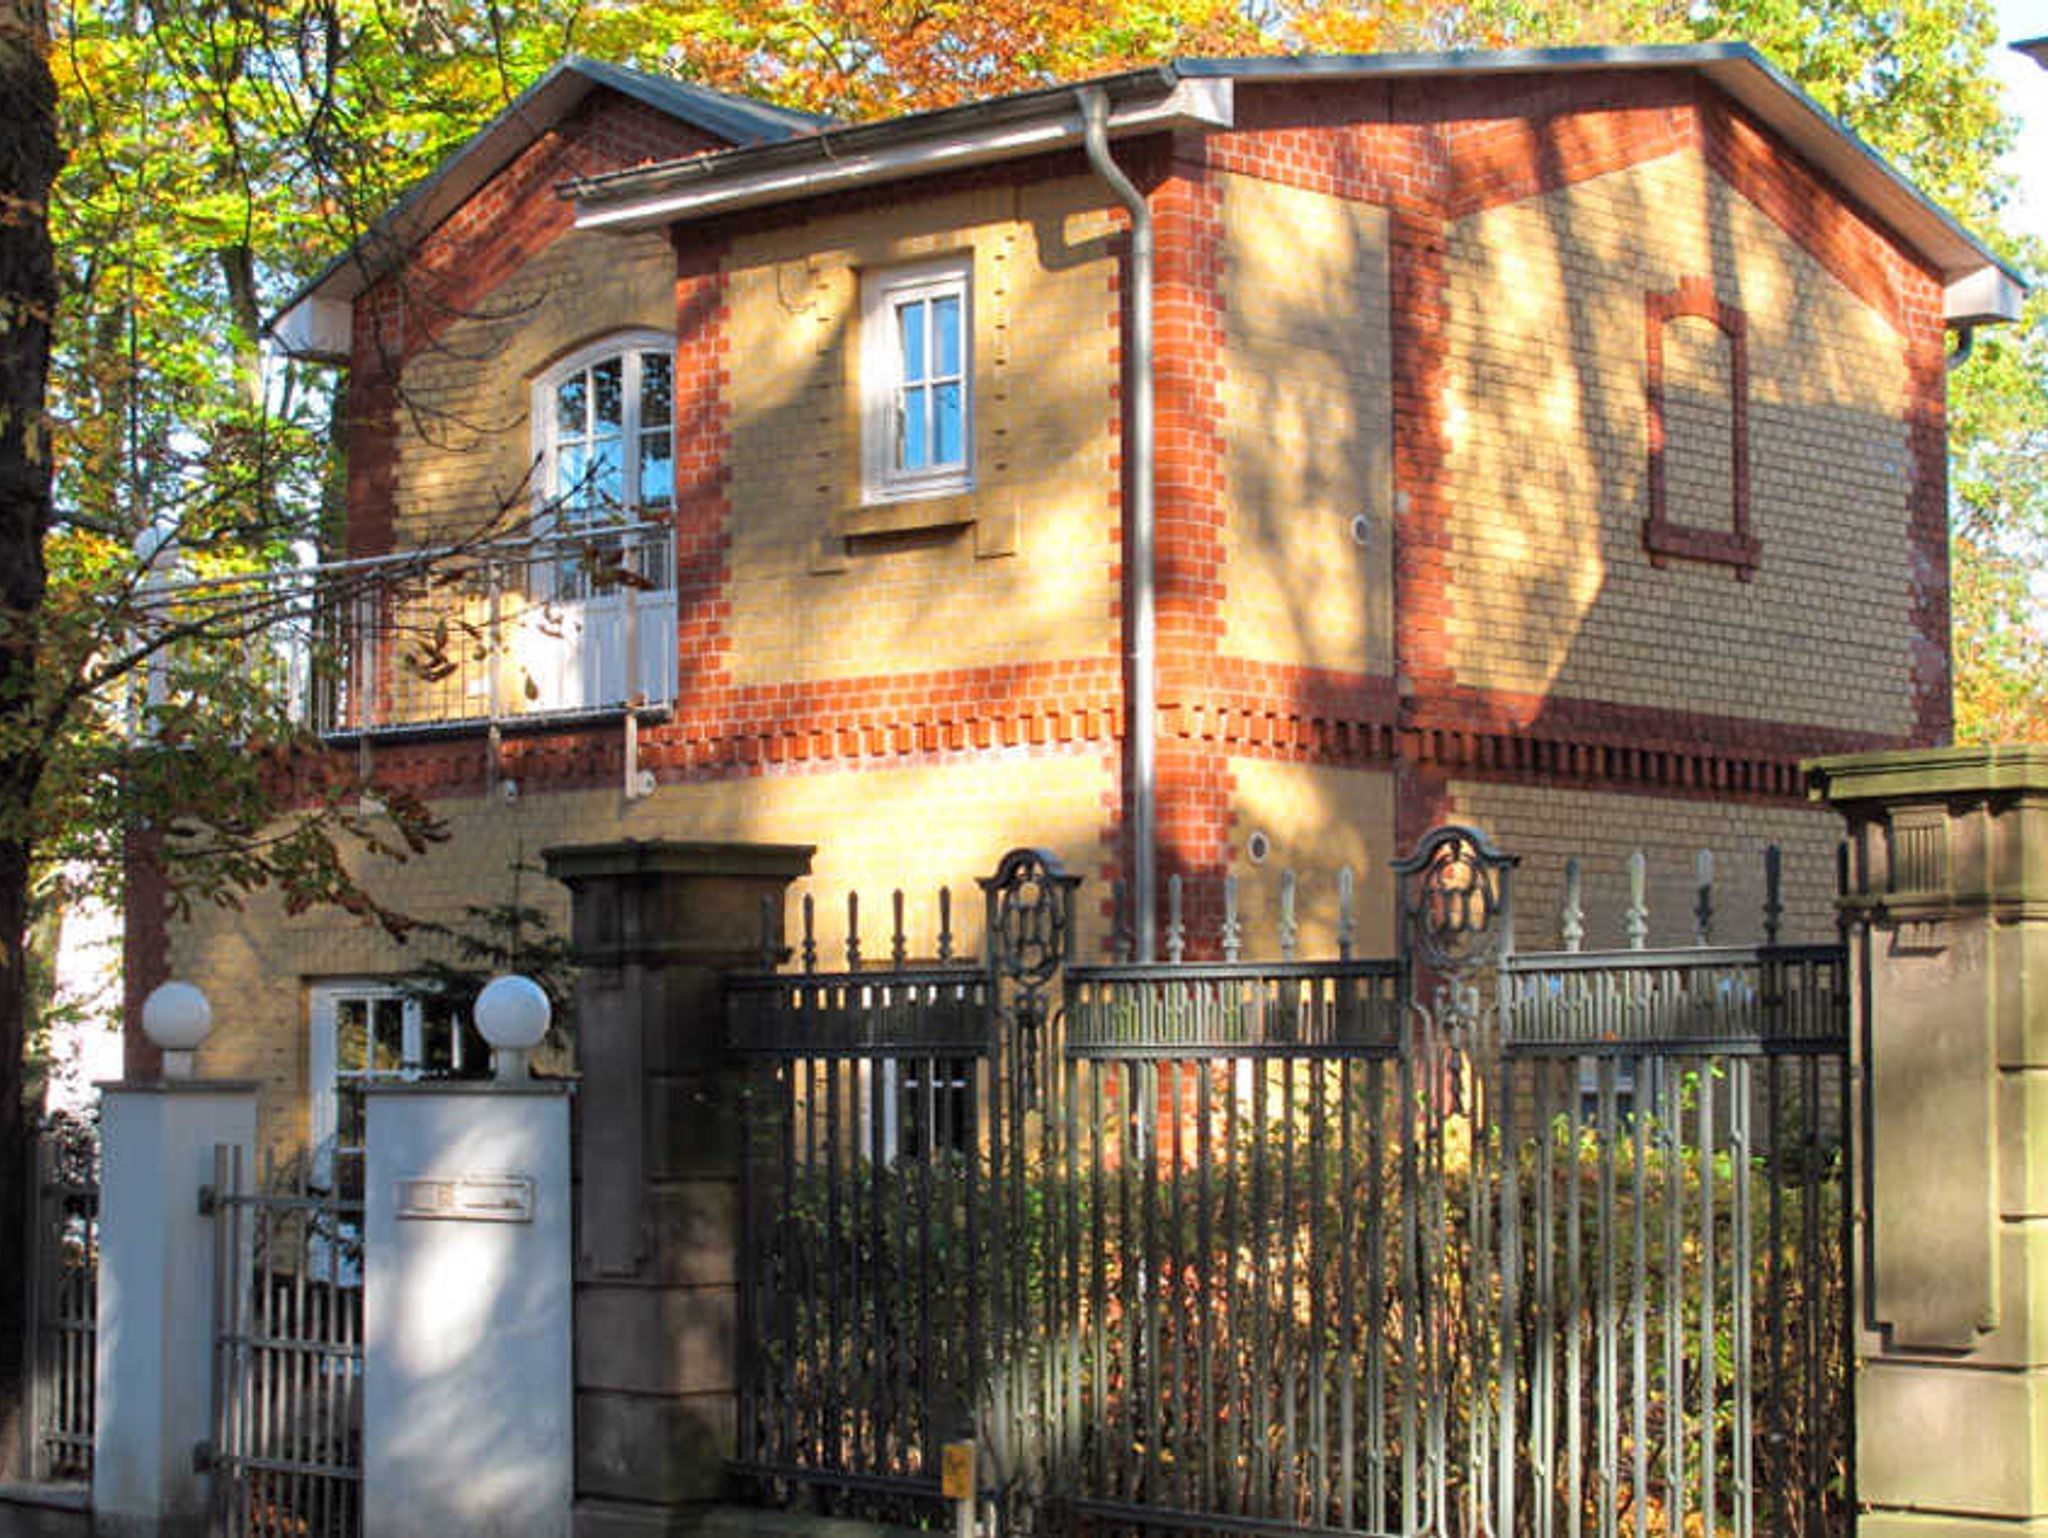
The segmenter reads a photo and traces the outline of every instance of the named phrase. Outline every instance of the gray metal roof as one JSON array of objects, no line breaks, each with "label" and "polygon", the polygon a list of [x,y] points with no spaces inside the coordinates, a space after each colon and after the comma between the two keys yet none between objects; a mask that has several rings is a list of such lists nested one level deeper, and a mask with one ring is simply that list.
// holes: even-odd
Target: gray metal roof
[{"label": "gray metal roof", "polygon": [[[1080,82],[1105,89],[1114,100],[1166,95],[1177,82],[1215,81],[1247,86],[1303,80],[1378,81],[1676,69],[1701,74],[1733,97],[1886,224],[1950,282],[1989,269],[2024,287],[2026,276],[1988,247],[1748,44],[1728,43],[1390,54],[1182,58],[1160,67]],[[1074,116],[1072,84],[881,121],[826,128],[803,139],[723,151],[681,162],[648,165],[572,182],[566,190],[578,199],[579,217],[617,229],[662,221],[663,193],[688,187],[692,204],[708,212],[707,188],[775,175],[783,185],[805,162],[825,166],[858,155],[877,156],[924,142],[959,141],[1013,127],[1033,117]],[[630,222],[620,216],[626,204],[635,205]],[[832,185],[848,185],[842,166]]]},{"label": "gray metal roof", "polygon": [[767,102],[573,54],[563,59],[555,68],[573,70],[679,120],[688,122],[735,145],[753,145],[816,131],[834,122],[828,117],[774,105]]},{"label": "gray metal roof", "polygon": [[[610,88],[725,140],[732,148],[573,180],[562,191],[576,200],[579,223],[615,230],[658,227],[724,209],[795,201],[824,192],[1037,152],[1079,139],[1074,93],[1081,84],[1103,91],[1133,133],[1173,126],[1225,126],[1209,109],[1237,86],[1303,81],[1391,81],[1672,69],[1697,72],[1732,97],[1895,233],[1950,284],[1952,321],[2011,314],[2028,280],[1746,43],[1599,48],[1179,59],[1166,64],[868,123],[847,124],[581,57],[566,58],[524,93],[289,302],[281,316],[318,301],[350,301],[491,176],[597,87]],[[1213,92],[1190,113],[1172,116],[1189,92]]]}]

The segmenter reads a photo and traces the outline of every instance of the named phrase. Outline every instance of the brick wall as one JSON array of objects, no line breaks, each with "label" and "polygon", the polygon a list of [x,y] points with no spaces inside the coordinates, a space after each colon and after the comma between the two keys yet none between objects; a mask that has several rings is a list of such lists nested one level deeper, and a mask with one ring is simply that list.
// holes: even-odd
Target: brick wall
[{"label": "brick wall", "polygon": [[[1687,150],[1451,223],[1446,257],[1445,392],[1448,662],[1459,685],[1485,690],[1570,697],[1906,736],[1915,730],[1907,372],[1898,331]],[[1658,569],[1643,547],[1647,466],[1644,299],[1698,275],[1747,316],[1752,531],[1763,549],[1752,583],[1711,562],[1674,560]]]},{"label": "brick wall", "polygon": [[[734,238],[726,260],[731,508],[730,666],[733,682],[746,687],[1114,655],[1115,271],[1105,190],[1089,177],[975,187],[916,201],[893,199]],[[974,487],[964,495],[863,507],[859,312],[862,275],[937,257],[967,257],[972,270]]]},{"label": "brick wall", "polygon": [[[723,147],[720,140],[602,88],[501,170],[425,239],[402,270],[375,283],[357,299],[348,393],[349,555],[362,556],[456,528],[520,490],[530,461],[522,371],[545,364],[548,341],[561,330],[590,335],[570,314],[586,281],[612,291],[595,297],[638,316],[664,284],[658,236],[644,241],[621,262],[618,245],[599,246],[582,236],[562,252],[554,249],[570,231],[574,212],[553,190],[566,179]],[[657,300],[654,324],[666,328],[670,317]]]},{"label": "brick wall", "polygon": [[1387,215],[1380,208],[1248,176],[1219,174],[1226,243],[1221,298],[1225,332],[1224,424],[1226,508],[1222,581],[1227,595],[1220,649],[1229,657],[1385,677],[1391,674],[1391,431]]},{"label": "brick wall", "polygon": [[[814,897],[824,968],[843,964],[848,891],[861,893],[862,954],[871,959],[889,956],[890,893],[905,891],[910,954],[936,953],[938,887],[951,885],[956,955],[975,956],[982,945],[981,894],[973,884],[1011,847],[1027,843],[1052,849],[1074,871],[1093,877],[1103,805],[1115,788],[1115,763],[1096,747],[1082,744],[1024,749],[1005,755],[935,755],[894,767],[777,773],[770,788],[753,779],[665,786],[647,800],[628,803],[611,790],[436,801],[452,835],[447,845],[402,867],[379,861],[362,869],[379,898],[418,918],[460,923],[465,906],[508,900],[514,860],[535,864],[548,846],[626,838],[681,838],[818,844],[813,876],[792,889],[789,912],[793,936],[803,895]],[[274,893],[258,892],[242,910],[202,909],[170,932],[169,974],[199,984],[215,1003],[216,1026],[199,1065],[204,1075],[258,1079],[263,1138],[271,1146],[286,1147],[304,1136],[307,1063],[306,985],[324,979],[398,975],[417,965],[430,941],[396,945],[371,926],[330,910],[288,917]],[[567,889],[531,872],[522,877],[521,898],[548,912],[557,933],[566,933]],[[1080,954],[1099,955],[1106,941],[1097,899],[1106,895],[1092,880],[1081,908]]]},{"label": "brick wall", "polygon": [[[1796,932],[1824,925],[1831,822],[1800,805],[1799,755],[1939,735],[1947,724],[1939,286],[1707,85],[1675,75],[1240,90],[1238,131],[1118,145],[1152,202],[1159,236],[1160,833],[1163,871],[1188,875],[1191,950],[1213,952],[1220,875],[1239,874],[1254,950],[1270,954],[1278,872],[1297,869],[1310,950],[1326,949],[1336,870],[1355,868],[1364,950],[1392,943],[1386,861],[1436,819],[1467,816],[1524,857],[1524,944],[1540,943],[1567,854],[1587,857],[1596,937],[1629,846],[1651,850],[1658,938],[1689,937],[1691,858],[1703,842],[1720,857],[1730,915],[1753,911],[1755,845],[1783,841]],[[680,705],[641,739],[657,795],[625,804],[619,728],[511,736],[497,768],[522,786],[516,808],[478,800],[491,774],[480,738],[379,748],[379,768],[453,809],[458,842],[390,882],[392,901],[444,916],[522,846],[626,834],[819,842],[818,893],[837,919],[844,890],[970,879],[1010,843],[1050,841],[1086,876],[1087,949],[1099,951],[1122,831],[1120,216],[1074,156],[1049,157],[685,229],[675,242],[577,236],[545,185],[596,155],[632,153],[642,118],[606,100],[533,150],[432,246],[423,269],[437,306],[388,284],[359,309],[355,549],[460,525],[525,473],[527,379],[572,346],[629,326],[676,334]],[[944,253],[968,256],[975,276],[976,486],[965,496],[877,509],[860,504],[859,275]],[[1654,567],[1642,541],[1648,456],[1645,295],[1690,285],[1743,314],[1755,573],[1679,558]],[[409,957],[349,925],[256,907],[182,930],[171,963],[247,1009],[217,1047],[220,1071],[255,1071],[280,1086],[274,1118],[305,1071],[298,977],[275,975],[279,932],[334,975],[402,971]],[[1711,520],[1738,477],[1720,458],[1728,349],[1667,336],[1665,377],[1682,522]],[[403,404],[378,361],[406,357]]]}]

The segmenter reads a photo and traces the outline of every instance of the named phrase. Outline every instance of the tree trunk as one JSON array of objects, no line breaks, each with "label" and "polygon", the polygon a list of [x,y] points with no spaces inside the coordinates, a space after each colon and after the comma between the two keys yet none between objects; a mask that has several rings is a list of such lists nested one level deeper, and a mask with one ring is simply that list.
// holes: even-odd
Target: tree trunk
[{"label": "tree trunk", "polygon": [[37,0],[0,0],[0,1258],[0,1471],[10,1468],[22,1454],[26,1279],[23,1266],[30,1131],[24,1100],[26,945],[34,799],[43,763],[35,738],[37,630],[45,584],[43,540],[51,519],[51,481],[45,399],[55,282],[48,218],[48,193],[59,164],[55,90],[47,60],[47,18]]}]

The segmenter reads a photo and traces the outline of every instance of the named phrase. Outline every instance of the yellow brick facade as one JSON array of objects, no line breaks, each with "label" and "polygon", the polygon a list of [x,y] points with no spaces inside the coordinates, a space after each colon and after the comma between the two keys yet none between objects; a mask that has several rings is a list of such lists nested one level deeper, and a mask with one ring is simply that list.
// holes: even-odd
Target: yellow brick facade
[{"label": "yellow brick facade", "polygon": [[400,386],[403,405],[396,457],[397,544],[405,547],[473,537],[505,510],[523,517],[534,489],[535,447],[529,414],[532,384],[553,363],[581,346],[617,332],[640,329],[672,334],[675,324],[675,259],[668,241],[657,233],[620,238],[572,231],[547,246],[470,313],[450,324],[442,338],[407,361]]},{"label": "yellow brick facade", "polygon": [[[1903,735],[1913,725],[1905,344],[1897,332],[1688,151],[1455,221],[1448,236],[1445,389],[1453,566],[1449,644],[1459,682],[1484,688]],[[1678,560],[1652,568],[1640,532],[1646,510],[1645,297],[1698,275],[1747,316],[1752,524],[1763,554],[1754,582],[1743,584],[1725,567]],[[1697,509],[1726,491],[1687,479],[1684,506]],[[1713,350],[1681,347],[1695,377]],[[1712,457],[1688,450],[1688,476]],[[1688,420],[1687,433],[1710,431],[1712,421]]]},{"label": "yellow brick facade", "polygon": [[[1245,956],[1257,959],[1278,959],[1281,891],[1285,874],[1295,875],[1300,952],[1304,959],[1337,955],[1339,873],[1348,867],[1354,882],[1356,955],[1390,955],[1397,934],[1389,862],[1403,853],[1395,844],[1395,779],[1392,773],[1329,768],[1267,759],[1237,758],[1230,760],[1233,870],[1238,879]],[[1267,854],[1255,864],[1247,852],[1254,834],[1263,834]]]},{"label": "yellow brick facade", "polygon": [[[1115,273],[1103,187],[1085,178],[998,187],[812,220],[736,241],[726,261],[731,353],[732,665],[737,683],[791,682],[1105,656],[1115,648],[1113,564]],[[862,505],[861,283],[864,276],[939,258],[965,259],[972,272],[973,488],[965,494],[869,507]]]},{"label": "yellow brick facade", "polygon": [[[1396,938],[1390,863],[1414,817],[1394,762],[1439,772],[1403,710],[1444,706],[1397,674],[1395,528],[1423,504],[1447,510],[1449,582],[1410,598],[1446,608],[1448,670],[1486,708],[1485,691],[1765,721],[1762,743],[1811,727],[1903,736],[1915,730],[1906,345],[1889,324],[1688,151],[1452,221],[1446,235],[1440,369],[1396,350],[1395,282],[1417,259],[1382,207],[1217,169],[1215,269],[1221,356],[1178,359],[1214,420],[1174,422],[1167,671],[1224,725],[1170,743],[1163,846],[1201,881],[1237,874],[1247,956],[1277,956],[1280,876],[1295,873],[1303,955],[1333,952],[1338,871],[1354,873],[1359,954],[1386,954]],[[645,741],[663,782],[643,801],[588,788],[598,757],[534,752],[536,783],[518,798],[445,801],[450,843],[371,884],[397,910],[442,923],[509,894],[511,865],[548,847],[637,837],[817,844],[815,896],[824,965],[843,961],[846,892],[862,891],[866,957],[885,957],[890,890],[906,891],[912,955],[934,952],[936,887],[953,883],[957,954],[980,946],[977,877],[1013,844],[1048,845],[1085,878],[1080,955],[1101,956],[1125,780],[1111,696],[1120,652],[1120,223],[1099,180],[1039,168],[918,198],[894,188],[865,208],[843,199],[706,234],[720,273],[695,342],[714,365],[724,477],[683,511],[697,566],[683,699]],[[531,384],[572,350],[627,330],[676,330],[678,255],[664,236],[570,233],[556,240],[404,368],[394,496],[401,545],[463,535],[532,488]],[[1833,888],[1833,819],[1795,807],[1485,781],[1452,783],[1448,807],[1522,858],[1522,944],[1554,944],[1563,861],[1585,862],[1589,946],[1620,944],[1628,851],[1649,853],[1652,940],[1689,940],[1696,851],[1716,854],[1722,940],[1756,937],[1764,842],[1785,847],[1787,938],[1824,938]],[[1745,316],[1751,519],[1763,556],[1751,583],[1721,565],[1648,561],[1645,297],[1700,278]],[[309,982],[404,975],[420,956],[337,914],[288,915],[264,893],[241,911],[208,911],[172,928],[169,971],[208,990],[221,1021],[203,1070],[262,1080],[266,1139],[281,1146],[303,1135]],[[863,496],[862,280],[942,258],[971,272],[973,486],[962,494],[891,504]],[[1670,515],[1678,522],[1725,529],[1737,482],[1728,457],[1733,350],[1718,327],[1683,316],[1664,335]],[[1396,498],[1394,398],[1426,373],[1433,391],[1413,431],[1445,430],[1442,480]],[[892,685],[901,676],[1009,666],[1035,674],[1013,701],[985,679]],[[421,693],[419,713],[475,715],[476,679],[463,675]],[[522,890],[563,922],[567,892],[534,874]],[[1290,668],[1330,674],[1282,699]]]},{"label": "yellow brick facade", "polygon": [[[793,944],[803,895],[814,897],[822,968],[844,965],[847,892],[860,892],[862,954],[870,962],[890,956],[891,892],[905,892],[908,953],[928,959],[937,953],[939,887],[951,887],[955,954],[975,957],[982,946],[981,897],[974,878],[991,873],[1003,851],[1024,843],[1053,850],[1073,873],[1084,875],[1077,941],[1082,955],[1101,955],[1108,923],[1100,910],[1109,893],[1100,880],[1103,803],[1115,787],[1115,767],[1096,750],[1013,754],[980,761],[667,786],[631,804],[616,792],[589,791],[440,803],[450,839],[405,866],[379,862],[362,867],[366,884],[385,903],[418,919],[460,924],[466,907],[511,900],[514,863],[538,865],[544,848],[633,837],[816,844],[813,875],[792,889],[788,912]],[[263,891],[238,910],[204,909],[171,928],[170,975],[199,985],[214,1002],[216,1025],[199,1063],[204,1075],[259,1080],[263,1140],[282,1151],[305,1136],[309,985],[323,980],[398,977],[419,965],[428,942],[394,944],[376,927],[330,909],[288,916],[274,894]],[[560,883],[530,872],[519,877],[521,899],[549,913],[556,933],[567,933],[568,892]]]},{"label": "yellow brick facade", "polygon": [[1646,855],[1650,945],[1693,944],[1697,857],[1702,849],[1713,855],[1715,943],[1744,944],[1760,941],[1765,888],[1763,850],[1773,842],[1781,848],[1785,942],[1832,941],[1840,819],[1830,811],[1496,783],[1454,782],[1450,788],[1453,819],[1482,828],[1504,852],[1522,857],[1515,890],[1517,944],[1526,951],[1558,945],[1565,862],[1574,857],[1581,862],[1587,950],[1625,946],[1629,857],[1639,849]]},{"label": "yellow brick facade", "polygon": [[1225,656],[1378,675],[1391,674],[1391,416],[1387,215],[1362,203],[1235,174],[1217,176],[1226,242],[1222,285],[1225,337],[1223,402],[1226,499],[1223,578],[1228,597],[1220,645]]}]

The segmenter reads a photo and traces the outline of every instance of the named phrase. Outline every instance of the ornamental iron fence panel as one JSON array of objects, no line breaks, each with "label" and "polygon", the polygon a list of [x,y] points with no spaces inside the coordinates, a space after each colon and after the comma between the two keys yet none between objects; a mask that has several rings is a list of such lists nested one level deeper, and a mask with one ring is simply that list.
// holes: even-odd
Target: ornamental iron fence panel
[{"label": "ornamental iron fence panel", "polygon": [[241,1149],[216,1149],[215,1177],[209,1199],[215,1223],[215,1423],[209,1449],[218,1506],[216,1530],[226,1538],[356,1538],[360,1531],[363,1355],[362,1206],[360,1195],[313,1187],[302,1165],[287,1172],[267,1167],[260,1182],[245,1168]]},{"label": "ornamental iron fence panel", "polygon": [[90,1127],[70,1122],[46,1131],[36,1142],[27,1261],[27,1474],[33,1481],[84,1482],[91,1479],[94,1447],[99,1235],[99,1163],[97,1137]]},{"label": "ornamental iron fence panel", "polygon": [[[934,1521],[941,1444],[974,1441],[982,1496],[1014,1531],[1516,1534],[1846,1534],[1850,1518],[1845,964],[1840,946],[1764,946],[1515,954],[1510,939],[1512,862],[1470,829],[1446,828],[1402,862],[1399,954],[1352,959],[1351,882],[1341,884],[1337,959],[1296,959],[1292,882],[1283,883],[1282,959],[1075,966],[1069,961],[1075,885],[1046,854],[1017,851],[984,883],[988,954],[980,967],[910,964],[900,914],[886,965],[821,974],[808,904],[799,971],[734,982],[730,1041],[747,1066],[739,1469],[763,1501]],[[1216,950],[1233,956],[1240,925],[1228,890]],[[1189,949],[1171,882],[1166,953]],[[1566,945],[1577,944],[1576,876],[1567,878]]]}]

